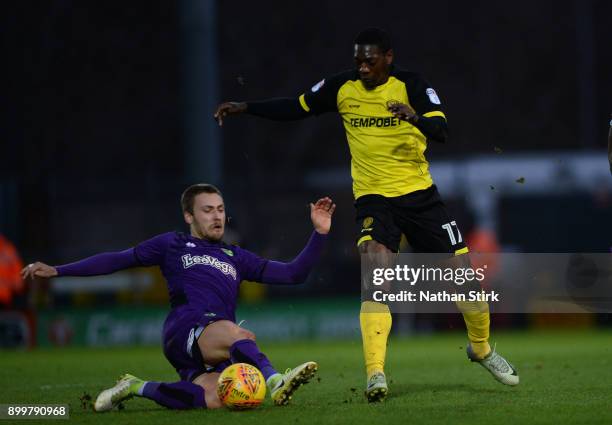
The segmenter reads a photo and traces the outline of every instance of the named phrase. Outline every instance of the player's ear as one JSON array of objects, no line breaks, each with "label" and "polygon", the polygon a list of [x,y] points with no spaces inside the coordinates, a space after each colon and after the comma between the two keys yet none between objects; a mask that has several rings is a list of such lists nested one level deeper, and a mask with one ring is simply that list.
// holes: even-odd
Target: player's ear
[{"label": "player's ear", "polygon": [[190,225],[193,223],[194,218],[192,214],[186,211],[184,213],[184,219],[187,224]]},{"label": "player's ear", "polygon": [[389,49],[385,54],[385,60],[387,64],[387,65],[391,65],[393,61],[394,53],[393,54],[393,49]]}]

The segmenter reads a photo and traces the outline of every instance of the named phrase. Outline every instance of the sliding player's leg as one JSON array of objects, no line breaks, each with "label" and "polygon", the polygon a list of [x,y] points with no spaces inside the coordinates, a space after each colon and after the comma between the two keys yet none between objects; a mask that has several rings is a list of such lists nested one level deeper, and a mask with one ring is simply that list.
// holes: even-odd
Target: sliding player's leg
[{"label": "sliding player's leg", "polygon": [[112,409],[122,402],[138,396],[148,398],[163,406],[174,409],[202,408],[206,407],[213,408],[219,405],[213,401],[207,405],[209,399],[216,397],[214,389],[209,395],[206,387],[193,382],[199,375],[216,370],[211,367],[206,366],[203,361],[198,346],[194,343],[195,335],[202,327],[200,323],[201,312],[194,311],[186,307],[179,307],[172,310],[164,323],[163,336],[163,348],[165,356],[177,371],[182,380],[175,382],[161,383],[152,381],[148,382],[129,374],[122,375],[115,386],[101,392],[95,402],[94,407],[96,411],[107,411]]},{"label": "sliding player's leg", "polygon": [[307,362],[292,369],[288,369],[284,374],[278,373],[265,354],[261,352],[255,341],[255,335],[249,331],[228,320],[221,320],[208,325],[202,332],[198,339],[198,344],[205,364],[217,364],[229,360],[233,363],[248,363],[258,368],[263,374],[272,399],[277,406],[287,404],[296,390],[303,384],[307,383],[316,373],[318,366],[315,362]]},{"label": "sliding player's leg", "polygon": [[255,337],[253,333],[228,320],[215,321],[204,326],[200,325],[188,310],[180,313],[171,313],[164,326],[164,353],[181,377],[180,381],[170,383],[162,382],[146,381],[129,374],[121,376],[115,386],[101,392],[94,405],[95,410],[99,412],[107,411],[134,397],[145,397],[171,409],[216,408],[222,406],[216,394],[216,381],[221,371],[233,362],[242,362],[251,364],[261,370],[265,377],[273,399],[276,404],[286,404],[290,399],[294,391],[313,376],[317,368],[316,362],[308,362],[283,374],[278,373],[255,343]]},{"label": "sliding player's leg", "polygon": [[216,393],[216,383],[219,373],[208,373],[202,375],[192,382],[186,381],[180,381],[168,383],[164,382],[145,381],[130,374],[122,375],[114,386],[101,392],[95,402],[94,407],[97,412],[102,412],[110,410],[122,403],[134,397],[143,397],[152,400],[165,407],[172,409],[215,408],[222,407]]}]

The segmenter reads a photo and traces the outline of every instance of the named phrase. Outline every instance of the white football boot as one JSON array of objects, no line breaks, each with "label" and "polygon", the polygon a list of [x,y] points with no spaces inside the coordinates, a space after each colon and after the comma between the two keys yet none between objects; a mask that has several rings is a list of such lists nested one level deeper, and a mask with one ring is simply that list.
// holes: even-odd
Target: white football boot
[{"label": "white football boot", "polygon": [[131,398],[137,394],[138,388],[140,388],[144,382],[140,379],[130,374],[125,374],[120,377],[115,386],[102,391],[97,398],[94,405],[94,410],[97,412],[103,412],[111,410],[122,402]]},{"label": "white football boot", "polygon": [[480,364],[491,373],[496,380],[506,385],[515,386],[519,384],[519,378],[518,373],[514,366],[503,357],[496,352],[495,348],[486,356],[482,359],[477,359],[473,353],[471,345],[468,345],[467,350],[467,355],[469,360]]},{"label": "white football boot", "polygon": [[386,397],[388,392],[388,388],[385,374],[382,372],[376,372],[369,377],[367,383],[365,394],[368,402],[379,402],[383,401]]},{"label": "white football boot", "polygon": [[316,362],[306,362],[293,369],[289,369],[283,374],[277,374],[280,376],[273,376],[268,379],[271,393],[271,397],[275,405],[284,405],[288,404],[292,397],[292,394],[302,385],[308,382],[317,372],[318,366]]}]

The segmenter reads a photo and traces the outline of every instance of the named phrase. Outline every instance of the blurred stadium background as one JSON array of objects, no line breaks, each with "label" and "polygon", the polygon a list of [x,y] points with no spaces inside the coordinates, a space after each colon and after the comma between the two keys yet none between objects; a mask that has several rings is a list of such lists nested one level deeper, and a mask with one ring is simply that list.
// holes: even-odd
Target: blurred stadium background
[{"label": "blurred stadium background", "polygon": [[[359,261],[354,244],[355,229],[347,147],[339,118],[333,114],[293,123],[270,122],[246,116],[229,119],[221,130],[211,118],[215,105],[221,100],[244,100],[297,95],[327,75],[352,66],[352,38],[367,25],[387,29],[393,37],[397,64],[425,75],[440,94],[451,130],[450,144],[428,147],[433,177],[472,246],[484,251],[527,252],[611,252],[612,183],[605,149],[612,105],[611,3],[601,0],[518,2],[329,2],[245,2],[200,1],[96,3],[67,0],[38,3],[14,2],[2,16],[6,72],[0,157],[0,233],[13,243],[23,263],[40,260],[59,265],[100,252],[123,249],[168,229],[184,230],[178,199],[186,185],[203,181],[217,184],[223,190],[230,217],[228,239],[269,258],[292,259],[311,231],[306,204],[320,195],[331,195],[339,204],[326,254],[307,284],[293,289],[243,285],[241,317],[261,336],[279,339],[358,338]],[[0,345],[31,346],[159,344],[161,323],[168,309],[164,281],[156,271],[142,269],[105,277],[57,279],[51,282],[11,283],[17,290],[0,312]],[[611,326],[609,314],[574,316],[494,316],[497,328]],[[461,316],[399,317],[394,330],[400,334],[462,328]]]}]

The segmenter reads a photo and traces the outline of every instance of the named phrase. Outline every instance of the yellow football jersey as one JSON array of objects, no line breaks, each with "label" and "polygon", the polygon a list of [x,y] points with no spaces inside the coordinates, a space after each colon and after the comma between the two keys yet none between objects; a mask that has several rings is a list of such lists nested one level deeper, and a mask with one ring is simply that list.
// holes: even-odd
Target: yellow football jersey
[{"label": "yellow football jersey", "polygon": [[427,117],[435,116],[446,117],[440,109],[440,102],[436,93],[426,81],[416,74],[393,67],[391,74],[387,82],[368,91],[360,80],[356,71],[347,71],[321,81],[299,97],[302,108],[315,114],[338,110],[342,118],[351,154],[351,170],[355,199],[368,194],[377,194],[389,197],[400,196],[430,187],[433,183],[429,170],[429,164],[425,157],[427,142],[425,135],[411,123],[397,119],[388,109],[388,105],[393,102],[399,102],[410,105],[418,114]]}]

